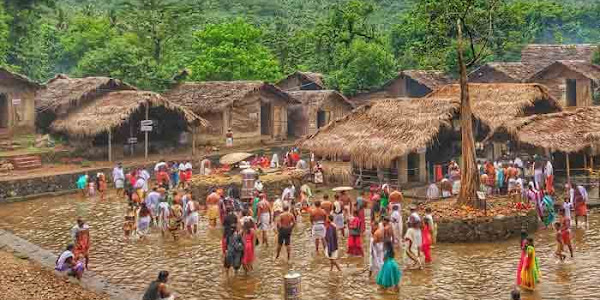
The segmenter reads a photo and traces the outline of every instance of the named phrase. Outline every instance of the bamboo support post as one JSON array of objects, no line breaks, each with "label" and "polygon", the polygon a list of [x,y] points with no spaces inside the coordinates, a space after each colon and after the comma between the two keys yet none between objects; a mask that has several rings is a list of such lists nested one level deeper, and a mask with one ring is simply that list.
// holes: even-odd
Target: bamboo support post
[{"label": "bamboo support post", "polygon": [[112,134],[110,129],[108,132],[108,161],[111,162],[112,162]]},{"label": "bamboo support post", "polygon": [[567,178],[567,182],[570,183],[571,183],[570,168],[569,153],[566,153],[566,164]]}]

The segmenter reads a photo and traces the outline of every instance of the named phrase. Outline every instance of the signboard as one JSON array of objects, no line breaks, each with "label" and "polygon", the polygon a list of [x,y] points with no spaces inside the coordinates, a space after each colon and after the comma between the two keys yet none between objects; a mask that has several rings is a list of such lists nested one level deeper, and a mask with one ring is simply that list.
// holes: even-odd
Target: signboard
[{"label": "signboard", "polygon": [[127,139],[128,144],[136,144],[138,141],[139,140],[135,137],[130,137],[132,138],[128,138],[128,141]]},{"label": "signboard", "polygon": [[478,198],[481,200],[485,200],[486,198],[486,194],[485,192],[477,191],[476,193]]},{"label": "signboard", "polygon": [[149,126],[141,126],[141,131],[144,132],[150,132],[152,131],[152,127],[151,125]]},{"label": "signboard", "polygon": [[[141,124],[142,127],[147,126],[151,126],[153,124],[153,120],[143,120],[142,119]],[[150,129],[149,131],[151,131]]]},{"label": "signboard", "polygon": [[21,99],[17,98],[13,99],[12,100],[12,104],[15,105],[20,105],[21,103]]}]

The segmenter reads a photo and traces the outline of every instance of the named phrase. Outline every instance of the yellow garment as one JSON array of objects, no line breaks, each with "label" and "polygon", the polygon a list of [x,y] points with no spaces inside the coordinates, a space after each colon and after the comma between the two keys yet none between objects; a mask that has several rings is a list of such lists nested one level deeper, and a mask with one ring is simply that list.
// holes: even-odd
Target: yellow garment
[{"label": "yellow garment", "polygon": [[219,216],[219,209],[217,205],[209,205],[208,208],[207,212],[207,216],[209,220],[216,220]]},{"label": "yellow garment", "polygon": [[527,254],[525,264],[522,268],[521,273],[521,287],[530,290],[534,290],[536,284],[538,283],[541,276],[539,269],[537,260],[535,255],[535,251],[534,247],[528,245],[527,250]]}]

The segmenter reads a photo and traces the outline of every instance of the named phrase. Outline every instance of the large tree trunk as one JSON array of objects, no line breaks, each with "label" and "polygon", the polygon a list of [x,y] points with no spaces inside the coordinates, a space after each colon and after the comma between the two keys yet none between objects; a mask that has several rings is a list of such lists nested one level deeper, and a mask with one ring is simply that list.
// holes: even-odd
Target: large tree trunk
[{"label": "large tree trunk", "polygon": [[467,80],[466,68],[463,55],[462,26],[460,20],[457,21],[458,35],[458,61],[460,70],[461,104],[460,112],[461,116],[462,157],[461,175],[461,187],[457,204],[466,205],[473,207],[479,207],[479,202],[476,194],[479,184],[479,176],[477,168],[474,137],[473,132],[473,120],[470,102]]}]

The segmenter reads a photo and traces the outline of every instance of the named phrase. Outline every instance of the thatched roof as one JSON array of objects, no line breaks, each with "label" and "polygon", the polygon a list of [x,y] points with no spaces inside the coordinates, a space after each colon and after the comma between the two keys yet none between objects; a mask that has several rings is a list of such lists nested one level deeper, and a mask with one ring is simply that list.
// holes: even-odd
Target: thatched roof
[{"label": "thatched roof", "polygon": [[14,72],[2,67],[0,67],[0,81],[3,82],[6,80],[13,80],[18,81],[35,88],[41,88],[44,86],[28,78],[27,76]]},{"label": "thatched roof", "polygon": [[136,88],[117,79],[105,77],[97,77],[71,78],[65,75],[60,74],[46,83],[46,89],[39,91],[36,96],[36,110],[39,112],[48,110],[57,113],[64,113],[71,109],[93,100],[94,98],[112,91],[125,90],[135,90]]},{"label": "thatched roof", "polygon": [[[492,131],[512,120],[526,116],[526,111],[537,106],[544,107],[553,112],[562,110],[560,104],[551,97],[546,87],[540,84],[510,83],[501,83],[487,84],[473,83],[469,85],[469,92],[474,116],[486,124]],[[429,94],[427,98],[450,98],[460,102],[460,84],[447,85]]]},{"label": "thatched roof", "polygon": [[556,113],[532,116],[514,121],[510,129],[504,129],[511,134],[520,142],[554,151],[569,152],[578,152],[594,145],[600,144],[600,107],[583,107]]},{"label": "thatched roof", "polygon": [[319,155],[338,157],[344,155],[350,155],[353,163],[370,168],[374,166],[388,166],[396,158],[431,144],[443,126],[450,127],[452,118],[459,109],[459,103],[450,99],[428,98],[405,98],[400,100],[396,99],[378,99],[355,109],[352,113],[327,125],[311,136],[304,139],[299,142],[300,147],[307,148]]},{"label": "thatched roof", "polygon": [[599,48],[595,45],[587,44],[529,44],[521,51],[521,61],[526,64],[537,66],[539,70],[559,60],[582,60],[587,62],[591,62],[595,51]]},{"label": "thatched roof", "polygon": [[537,69],[536,66],[522,63],[523,62],[490,62],[476,69],[469,74],[469,80],[475,80],[479,77],[481,77],[491,70],[493,70],[501,73],[512,80],[511,82],[517,83],[520,82],[524,82],[534,74]]},{"label": "thatched roof", "polygon": [[291,104],[295,104],[299,102],[275,86],[265,82],[259,81],[213,81],[211,82],[191,82],[179,84],[164,94],[169,100],[186,107],[198,114],[202,114],[214,112],[220,112],[234,103],[241,100],[251,93],[260,90],[271,92]]},{"label": "thatched roof", "polygon": [[152,106],[163,106],[180,114],[190,126],[208,126],[208,122],[182,106],[173,103],[167,100],[156,93],[144,91],[116,91],[104,95],[95,99],[89,103],[74,110],[67,115],[56,120],[52,123],[51,128],[53,131],[66,133],[71,136],[86,137],[95,136],[118,127],[129,120],[131,115],[141,109],[148,103]]},{"label": "thatched roof", "polygon": [[324,76],[320,73],[310,72],[296,71],[280,81],[275,85],[280,86],[281,83],[286,81],[294,77],[298,77],[301,81],[309,82],[315,84],[318,88],[323,89],[325,89],[324,80]]},{"label": "thatched roof", "polygon": [[408,77],[414,80],[420,84],[426,86],[431,90],[435,90],[441,86],[453,83],[455,81],[442,71],[434,70],[405,70],[400,72],[396,78],[387,82],[384,87],[389,85],[394,81],[402,77]]},{"label": "thatched roof", "polygon": [[301,90],[299,91],[294,91],[288,92],[289,95],[298,100],[304,105],[314,105],[320,107],[326,100],[330,98],[339,99],[339,101],[346,103],[348,106],[353,108],[354,106],[347,98],[340,93],[334,90]]},{"label": "thatched roof", "polygon": [[531,76],[531,80],[533,80],[547,71],[552,68],[557,67],[563,67],[572,71],[580,74],[583,76],[595,81],[597,84],[600,83],[600,66],[593,64],[589,62],[578,60],[563,60],[555,62]]}]

